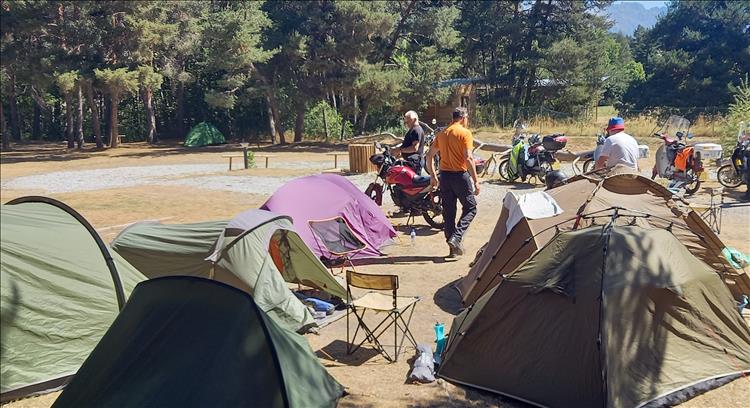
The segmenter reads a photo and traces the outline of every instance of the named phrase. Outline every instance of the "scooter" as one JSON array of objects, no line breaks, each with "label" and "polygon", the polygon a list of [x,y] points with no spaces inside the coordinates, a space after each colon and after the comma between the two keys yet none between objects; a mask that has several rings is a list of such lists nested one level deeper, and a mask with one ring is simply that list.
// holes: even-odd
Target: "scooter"
[{"label": "scooter", "polygon": [[367,187],[365,194],[376,202],[379,206],[382,205],[382,198],[384,190],[388,190],[394,204],[413,215],[421,215],[430,226],[437,229],[441,229],[445,226],[442,217],[443,211],[439,189],[431,187],[430,177],[418,175],[405,161],[397,159],[391,154],[389,146],[376,143],[376,149],[383,152],[370,156],[369,161],[378,167],[378,172],[375,180]]},{"label": "scooter", "polygon": [[[667,120],[660,130],[654,133],[654,137],[660,138],[663,142],[656,152],[656,161],[652,171],[652,180],[658,176],[670,180],[669,189],[675,190],[684,189],[686,194],[694,194],[700,188],[701,182],[700,177],[704,169],[700,153],[695,151],[694,147],[685,143],[684,139],[692,139],[693,135],[689,133],[690,122],[683,117],[672,115]],[[670,137],[670,133],[674,134],[674,138]]]}]

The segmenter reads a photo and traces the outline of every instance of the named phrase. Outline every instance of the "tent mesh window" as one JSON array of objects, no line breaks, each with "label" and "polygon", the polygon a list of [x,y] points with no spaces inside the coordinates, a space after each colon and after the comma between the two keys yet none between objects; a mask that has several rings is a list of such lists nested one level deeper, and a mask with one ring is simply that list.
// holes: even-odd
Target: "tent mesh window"
[{"label": "tent mesh window", "polygon": [[348,225],[342,217],[336,217],[331,219],[321,220],[310,220],[309,224],[318,244],[323,246],[330,253],[336,257],[332,259],[325,256],[321,257],[324,263],[329,267],[333,264],[337,264],[349,262],[349,257],[354,254],[366,248],[366,245]]}]

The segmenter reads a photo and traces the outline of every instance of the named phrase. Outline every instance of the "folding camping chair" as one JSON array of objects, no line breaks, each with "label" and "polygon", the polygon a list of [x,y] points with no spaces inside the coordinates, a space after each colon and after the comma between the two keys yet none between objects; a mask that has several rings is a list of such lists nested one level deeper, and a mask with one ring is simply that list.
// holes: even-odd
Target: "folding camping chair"
[{"label": "folding camping chair", "polygon": [[322,220],[312,220],[308,222],[321,252],[324,252],[320,246],[321,245],[331,254],[335,257],[333,259],[321,256],[321,261],[333,271],[333,267],[337,265],[341,265],[341,272],[348,266],[354,269],[352,261],[352,257],[367,247],[367,244],[353,231],[342,217],[338,216],[333,218]]},{"label": "folding camping chair", "polygon": [[[417,343],[409,328],[410,321],[417,303],[422,299],[418,296],[412,297],[398,296],[397,292],[399,285],[397,275],[385,275],[363,274],[348,269],[346,273],[347,289],[347,354],[352,354],[363,345],[366,341],[372,344],[389,362],[397,362],[405,337],[416,347]],[[394,356],[390,355],[379,341],[379,337],[385,333],[392,325],[394,329]],[[386,316],[371,330],[363,320],[367,309],[376,312],[387,312]],[[352,296],[351,287],[371,290],[363,296],[355,300]],[[356,316],[357,324],[354,334],[350,338],[349,316],[351,312]],[[360,326],[365,334],[364,339],[355,345]],[[390,296],[372,290],[393,291]],[[398,339],[399,330],[402,334],[400,343]],[[404,321],[404,316],[408,311],[408,318]]]},{"label": "folding camping chair", "polygon": [[724,204],[723,188],[710,188],[710,201],[708,205],[691,204],[692,207],[700,212],[700,215],[713,231],[719,234],[721,230],[722,216],[722,212]]}]

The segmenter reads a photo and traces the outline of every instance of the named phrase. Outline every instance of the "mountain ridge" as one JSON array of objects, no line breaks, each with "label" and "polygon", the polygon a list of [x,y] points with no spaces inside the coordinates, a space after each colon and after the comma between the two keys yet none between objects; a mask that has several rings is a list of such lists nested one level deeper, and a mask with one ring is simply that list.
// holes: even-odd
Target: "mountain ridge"
[{"label": "mountain ridge", "polygon": [[606,8],[603,14],[607,16],[614,23],[609,31],[615,33],[621,33],[631,37],[638,25],[648,28],[653,27],[660,16],[667,12],[667,6],[646,8],[642,3],[624,2],[622,3],[615,3]]}]

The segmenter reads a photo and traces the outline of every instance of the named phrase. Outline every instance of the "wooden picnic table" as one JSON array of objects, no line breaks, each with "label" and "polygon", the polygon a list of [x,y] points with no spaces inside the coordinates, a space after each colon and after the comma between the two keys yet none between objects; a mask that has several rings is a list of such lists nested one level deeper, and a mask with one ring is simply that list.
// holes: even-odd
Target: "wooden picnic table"
[{"label": "wooden picnic table", "polygon": [[331,153],[326,153],[326,155],[335,157],[334,158],[334,167],[332,168],[337,169],[338,167],[338,156],[341,155],[348,155],[348,152],[333,152]]},{"label": "wooden picnic table", "polygon": [[[229,160],[229,171],[233,170],[232,169],[232,162],[234,158],[242,158],[244,162],[244,160],[245,154],[241,153],[239,154],[232,154],[222,155],[223,158],[228,158]],[[268,168],[269,162],[269,158],[274,157],[274,155],[268,154],[257,154],[257,153],[252,157],[257,158],[264,158],[265,160],[265,168]]]}]

